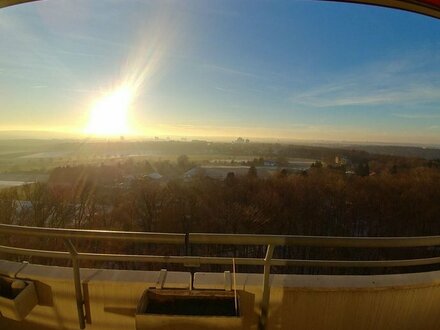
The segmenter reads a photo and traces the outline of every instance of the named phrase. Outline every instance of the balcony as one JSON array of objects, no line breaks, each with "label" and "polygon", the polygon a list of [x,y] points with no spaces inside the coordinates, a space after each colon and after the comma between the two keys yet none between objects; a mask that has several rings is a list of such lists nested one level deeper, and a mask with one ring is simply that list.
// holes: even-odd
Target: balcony
[{"label": "balcony", "polygon": [[[70,259],[72,267],[49,266],[0,260],[0,275],[13,279],[23,280],[34,284],[39,302],[20,322],[4,316],[0,320],[1,328],[26,329],[84,329],[131,329],[158,328],[202,329],[209,327],[206,322],[215,320],[215,328],[274,329],[439,329],[438,309],[440,298],[440,271],[384,275],[317,275],[271,274],[271,266],[350,267],[401,267],[439,264],[440,257],[396,260],[297,260],[272,258],[276,246],[305,246],[355,248],[386,248],[435,246],[440,244],[440,237],[326,237],[206,234],[173,234],[39,228],[0,225],[0,234],[7,236],[25,236],[64,240],[66,249],[62,251],[48,251],[0,245],[0,253],[7,255],[19,255],[59,259]],[[180,255],[176,256],[107,254],[77,252],[74,242],[79,240],[131,241],[140,243],[171,244],[187,247],[196,244],[249,245],[266,246],[265,258],[240,258],[208,256]],[[180,315],[175,303],[171,313],[163,313],[166,303],[161,307],[163,312],[154,311],[148,315],[148,309],[138,309],[144,292],[177,297],[206,296],[211,307],[216,305],[211,298],[228,297],[230,307],[235,302],[236,315],[222,315],[220,311],[214,315],[200,315],[197,306]],[[231,270],[223,273],[207,272],[155,270],[151,271],[80,268],[81,262],[88,260],[164,264],[180,264],[194,271],[195,266],[206,264],[229,265]],[[239,265],[262,265],[262,273],[236,273],[234,268]],[[5,308],[0,303],[0,313]],[[218,303],[219,311],[223,303]]]}]

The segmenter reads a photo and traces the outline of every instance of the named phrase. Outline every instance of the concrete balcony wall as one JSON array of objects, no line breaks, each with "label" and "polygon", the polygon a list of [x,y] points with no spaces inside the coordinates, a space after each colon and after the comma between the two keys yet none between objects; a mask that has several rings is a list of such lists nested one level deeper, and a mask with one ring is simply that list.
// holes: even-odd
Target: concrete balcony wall
[{"label": "concrete balcony wall", "polygon": [[[146,288],[155,287],[160,275],[160,271],[103,270],[93,269],[81,269],[81,278],[85,292],[85,299],[88,303],[86,308],[90,308],[91,324],[87,324],[87,329],[116,329],[120,330],[135,329],[134,313],[139,299]],[[0,261],[0,274],[35,281],[38,295],[39,303],[23,322],[16,322],[0,317],[0,329],[79,329],[77,313],[72,269],[65,267],[45,266],[29,264],[24,266],[18,262]],[[184,272],[168,272],[163,288],[171,288],[190,289],[191,274]]]},{"label": "concrete balcony wall", "polygon": [[[389,275],[361,276],[295,275],[272,275],[270,280],[271,286],[271,294],[268,329],[327,330],[331,329],[340,330],[361,330],[365,329],[408,330],[440,330],[440,271],[424,273]],[[261,285],[263,277],[259,274],[236,274],[237,290],[242,290],[253,293],[255,297],[255,308],[259,306],[262,294]],[[224,288],[224,274],[202,273],[196,273],[194,283],[195,289]]]},{"label": "concrete balcony wall", "polygon": [[[395,275],[367,276],[345,276],[271,275],[271,298],[268,329],[334,329],[338,330],[369,329],[408,329],[436,330],[440,329],[440,271],[426,273]],[[91,324],[87,324],[87,329],[135,329],[134,312],[139,299],[146,288],[156,286],[160,272],[142,271],[81,269],[81,277],[91,316]],[[9,276],[36,281],[39,303],[22,323],[0,318],[0,329],[78,329],[78,324],[72,272],[70,268],[22,264],[8,261],[0,261],[0,273]],[[236,274],[236,280],[243,308],[244,329],[257,329],[258,316],[262,292],[262,274]],[[196,273],[194,277],[194,289],[225,289],[225,276],[221,273]],[[190,285],[190,272],[168,272],[163,288],[175,288],[188,289]]]}]

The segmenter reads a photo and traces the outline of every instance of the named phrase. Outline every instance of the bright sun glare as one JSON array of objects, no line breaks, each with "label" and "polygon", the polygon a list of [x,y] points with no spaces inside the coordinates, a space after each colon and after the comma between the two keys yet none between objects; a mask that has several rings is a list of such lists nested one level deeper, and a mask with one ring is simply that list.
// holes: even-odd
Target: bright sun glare
[{"label": "bright sun glare", "polygon": [[124,135],[130,133],[129,127],[127,121],[128,111],[133,99],[133,89],[127,86],[123,86],[112,91],[97,101],[91,110],[89,122],[85,133],[100,136],[111,136]]}]

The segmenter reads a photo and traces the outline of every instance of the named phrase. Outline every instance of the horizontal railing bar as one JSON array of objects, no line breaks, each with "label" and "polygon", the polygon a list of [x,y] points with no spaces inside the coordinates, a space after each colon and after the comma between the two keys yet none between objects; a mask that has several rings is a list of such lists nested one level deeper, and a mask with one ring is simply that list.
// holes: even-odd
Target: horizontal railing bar
[{"label": "horizontal railing bar", "polygon": [[[232,265],[232,257],[207,257],[185,256],[167,256],[145,255],[106,254],[86,253],[78,253],[77,258],[79,260],[110,261],[141,262],[154,263],[154,262],[163,263],[192,264],[223,264]],[[71,255],[67,252],[29,249],[4,246],[0,245],[0,252],[20,255],[46,257],[49,258],[59,258],[70,259]],[[243,265],[264,265],[264,260],[256,258],[235,258],[235,263]]]},{"label": "horizontal railing bar", "polygon": [[[359,268],[386,267],[401,267],[427,265],[440,264],[440,257],[434,257],[430,258],[409,259],[395,260],[306,260],[284,259],[271,259],[271,266],[297,266],[320,267],[334,267],[338,268],[355,267]],[[144,255],[107,254],[85,253],[79,253],[77,257],[80,260],[109,261],[138,262],[155,263],[168,263],[198,265],[203,264],[232,265],[232,257],[208,257],[186,256],[166,256]],[[39,250],[2,246],[0,244],[0,252],[22,255],[54,258],[71,259],[69,252]],[[264,265],[264,260],[259,258],[235,258],[235,263],[241,265],[253,265],[258,266]]]},{"label": "horizontal railing bar", "polygon": [[321,267],[332,267],[341,268],[350,267],[357,268],[390,267],[403,267],[412,266],[429,265],[440,264],[440,257],[434,257],[430,258],[411,259],[393,260],[364,260],[360,261],[356,260],[306,260],[280,259],[274,259],[271,261],[271,265],[276,266],[298,266]]},{"label": "horizontal railing bar", "polygon": [[19,255],[34,256],[44,257],[51,258],[55,258],[70,259],[71,257],[69,253],[68,252],[40,250],[12,247],[0,245],[0,252]]},{"label": "horizontal railing bar", "polygon": [[[440,236],[400,237],[345,237],[323,236],[303,236],[261,235],[190,233],[188,235],[189,239],[189,243],[196,244],[246,245],[268,245],[270,244],[279,246],[292,245],[296,246],[341,247],[377,248],[390,247],[412,247],[433,246],[440,245]],[[0,224],[0,233],[41,237],[64,238],[97,239],[124,240],[168,244],[185,244],[185,234],[169,233],[139,232],[97,230],[70,229],[54,228],[34,227]]]},{"label": "horizontal railing bar", "polygon": [[[166,256],[144,255],[133,255],[111,254],[78,253],[78,259],[83,260],[108,261],[124,261],[133,262],[164,263],[187,264],[191,265],[206,264],[228,265],[232,265],[232,257],[208,257],[186,256]],[[235,258],[235,263],[242,265],[264,265],[264,259],[253,258]]]},{"label": "horizontal railing bar", "polygon": [[217,234],[195,233],[189,233],[189,242],[193,244],[210,244],[233,245],[271,245],[284,246],[289,245],[293,246],[338,247],[378,248],[419,247],[440,245],[440,236],[401,237],[345,237],[323,236],[292,236],[270,235],[230,234]]},{"label": "horizontal railing bar", "polygon": [[134,232],[122,231],[93,230],[73,229],[51,228],[38,227],[18,226],[14,225],[0,224],[0,233],[7,234],[22,235],[40,237],[63,238],[98,239],[122,240],[129,241],[139,241],[151,243],[170,244],[185,244],[185,234],[169,233]]},{"label": "horizontal railing bar", "polygon": [[[397,267],[436,264],[440,263],[440,256],[434,258],[414,259],[394,260],[364,261],[346,260],[342,261],[338,260],[304,260],[282,259],[274,259],[270,262],[272,266],[300,266],[323,267],[336,267],[340,268],[347,267]],[[80,253],[77,257],[81,260],[112,261],[150,262],[186,264],[208,264],[231,265],[233,257],[201,257],[179,256],[120,255],[116,254],[94,254]],[[235,263],[242,265],[264,265],[264,259],[254,258],[235,258]]]}]

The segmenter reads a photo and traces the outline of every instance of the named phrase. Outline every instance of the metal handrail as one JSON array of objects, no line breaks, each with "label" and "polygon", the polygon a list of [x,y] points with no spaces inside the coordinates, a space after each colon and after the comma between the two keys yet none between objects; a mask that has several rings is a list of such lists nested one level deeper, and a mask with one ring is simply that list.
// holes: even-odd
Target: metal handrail
[{"label": "metal handrail", "polygon": [[[279,235],[233,234],[189,233],[187,242],[191,244],[247,245],[267,245],[272,244],[278,246],[285,246],[344,247],[371,248],[390,248],[415,247],[440,246],[440,236],[391,237],[353,237],[319,236]],[[5,234],[24,235],[28,236],[76,239],[96,239],[125,240],[149,243],[170,244],[185,244],[186,240],[186,234],[171,233],[141,232],[98,230],[51,228],[23,226],[0,224],[0,233]]]},{"label": "metal handrail", "polygon": [[50,228],[32,227],[0,224],[0,234],[7,234],[51,238],[63,238],[68,251],[52,251],[32,249],[0,245],[0,252],[12,254],[52,258],[71,259],[72,263],[76,298],[80,328],[84,330],[86,317],[84,310],[84,300],[81,286],[79,260],[140,262],[145,263],[171,263],[195,266],[203,264],[231,265],[233,257],[179,256],[142,255],[85,253],[76,251],[71,239],[96,239],[119,240],[163,244],[207,244],[230,245],[267,245],[265,258],[233,258],[236,265],[247,265],[264,266],[263,279],[263,292],[259,328],[264,330],[266,327],[270,295],[270,287],[269,283],[271,266],[297,266],[346,268],[347,267],[402,267],[424,265],[440,264],[440,257],[406,259],[396,260],[331,260],[273,259],[273,253],[276,246],[344,247],[361,248],[392,248],[440,246],[440,236],[406,237],[344,237],[322,236],[268,235],[258,235],[191,233],[186,234],[91,230]]},{"label": "metal handrail", "polygon": [[287,235],[264,235],[242,234],[223,234],[189,233],[189,241],[193,244],[211,244],[234,245],[267,245],[271,244],[279,246],[298,246],[321,247],[342,247],[365,248],[390,248],[413,247],[423,247],[440,245],[440,236],[399,237],[347,237],[325,236],[309,236]]},{"label": "metal handrail", "polygon": [[125,240],[149,243],[174,244],[185,244],[185,234],[171,233],[141,232],[118,231],[100,230],[71,229],[55,228],[35,227],[0,224],[0,233],[41,237],[45,237],[75,239],[75,238],[84,239],[96,239]]},{"label": "metal handrail", "polygon": [[[349,267],[358,268],[401,267],[415,266],[435,264],[440,264],[440,257],[425,258],[380,260],[330,260],[308,259],[270,259],[271,266],[295,266],[318,267],[330,267],[345,268]],[[193,265],[209,264],[224,265],[231,265],[232,261],[232,257],[211,257],[189,256],[169,256],[147,255],[111,254],[88,253],[77,253],[77,260],[110,261],[153,263],[184,264]],[[69,252],[41,250],[12,247],[0,245],[0,252],[11,254],[63,259],[71,259]],[[254,258],[236,257],[234,262],[238,265],[242,265],[263,266],[265,263],[263,258]]]}]

